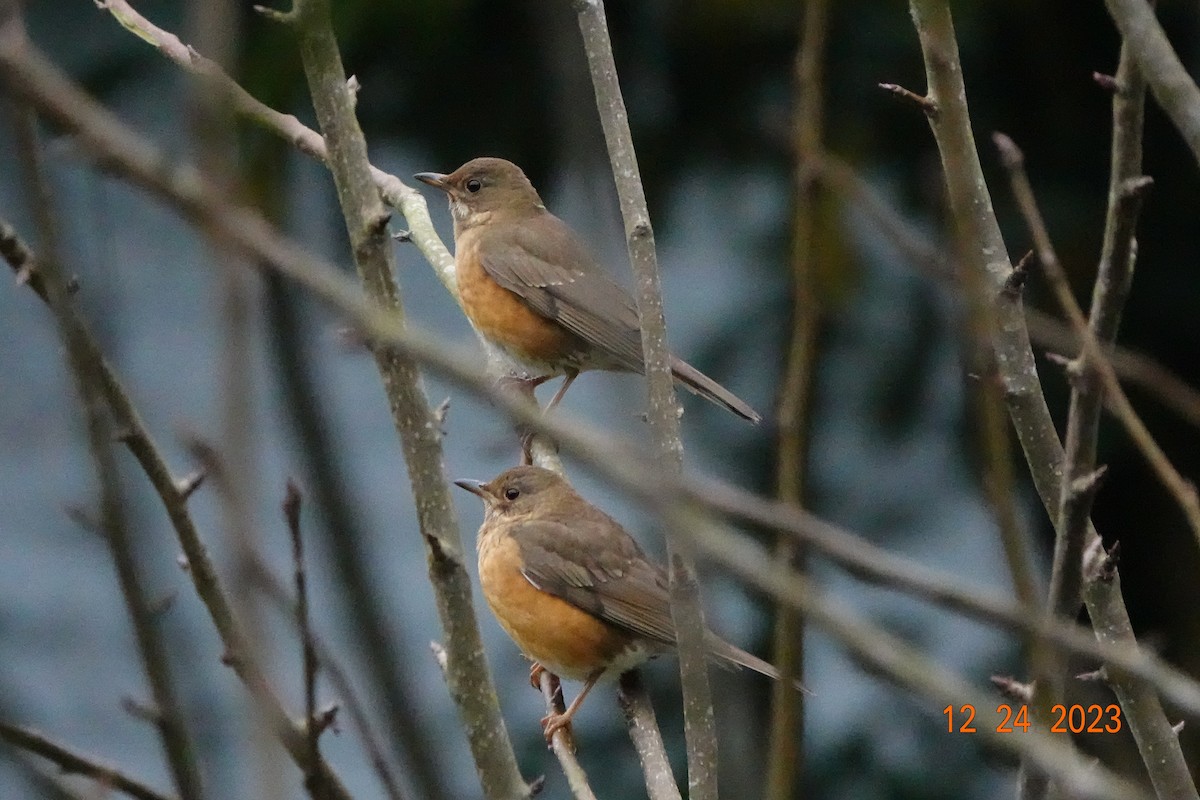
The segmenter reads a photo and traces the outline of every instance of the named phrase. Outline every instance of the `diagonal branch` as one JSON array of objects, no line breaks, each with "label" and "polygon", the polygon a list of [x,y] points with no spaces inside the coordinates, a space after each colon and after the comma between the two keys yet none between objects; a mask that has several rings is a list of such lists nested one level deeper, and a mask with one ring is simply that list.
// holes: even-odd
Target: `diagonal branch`
[{"label": "diagonal branch", "polygon": [[[1056,298],[1082,342],[1086,366],[1094,375],[1115,414],[1164,487],[1170,492],[1182,510],[1196,540],[1200,544],[1200,498],[1195,487],[1177,471],[1133,407],[1115,375],[1071,290],[1063,268],[1058,260],[1023,167],[1023,159],[1014,142],[998,133],[997,142],[1012,180],[1014,193],[1033,237],[1038,256]],[[1139,209],[1141,195],[1149,185],[1148,179],[1130,179],[1122,181],[1117,200],[1124,205],[1123,218],[1135,220]],[[1073,364],[1068,367],[1070,376],[1077,377],[1082,367]],[[1124,270],[1131,270],[1132,252],[1127,252]]]},{"label": "diagonal branch", "polygon": [[645,776],[649,800],[680,800],[681,796],[673,774],[657,723],[654,711],[638,670],[630,670],[619,677],[618,701],[625,716],[629,732]]},{"label": "diagonal branch", "polygon": [[[175,35],[156,26],[132,8],[126,0],[97,0],[97,5],[108,12],[126,29],[155,48],[162,55],[183,69],[209,83],[223,95],[233,111],[286,140],[301,152],[328,166],[329,156],[325,141],[321,134],[304,125],[293,115],[281,113],[260,102],[239,85],[214,62],[185,44]],[[419,249],[453,297],[458,300],[453,258],[436,233],[423,196],[396,177],[371,166],[371,177],[385,202],[402,213],[408,226],[407,236]]]},{"label": "diagonal branch", "polygon": [[[21,105],[16,109],[18,145],[25,181],[44,249],[39,275],[46,302],[52,312],[81,407],[85,425],[87,446],[99,491],[99,523],[110,552],[123,598],[131,621],[138,654],[153,700],[152,718],[173,780],[182,800],[201,800],[203,792],[195,753],[178,698],[167,650],[147,588],[134,536],[128,524],[118,467],[112,448],[113,430],[104,406],[101,364],[93,359],[87,332],[82,326],[59,259],[57,219],[37,131],[37,121],[32,107]],[[0,28],[0,37],[18,44],[25,38],[18,19],[11,19]]]},{"label": "diagonal branch", "polygon": [[1155,15],[1153,4],[1147,0],[1106,0],[1106,6],[1131,54],[1159,104],[1170,118],[1200,164],[1200,91],[1174,51]]},{"label": "diagonal branch", "polygon": [[[911,8],[924,55],[931,96],[938,109],[930,121],[939,146],[952,209],[961,232],[973,246],[965,256],[990,279],[997,309],[997,328],[993,334],[993,348],[1006,385],[1009,410],[1041,499],[1056,523],[1061,487],[1062,450],[1041,391],[1022,315],[1019,292],[1005,291],[1011,271],[974,144],[965,100],[966,96],[949,9],[945,0],[911,0]],[[1117,580],[1092,581],[1085,599],[1098,634],[1111,641],[1119,641],[1133,653],[1138,645],[1129,626],[1100,630],[1105,610],[1127,619]],[[1149,705],[1124,707],[1125,714],[1146,713],[1148,725],[1166,721],[1148,719],[1161,714],[1161,707]],[[1025,786],[1036,794],[1046,788],[1035,774]],[[1148,769],[1159,769],[1160,757],[1143,751]],[[1088,526],[1088,538],[1099,550],[1097,534]],[[1178,742],[1154,741],[1178,752]],[[1040,770],[1040,764],[1026,756],[1026,762]],[[1182,754],[1172,753],[1171,760],[1181,762]]]},{"label": "diagonal branch", "polygon": [[[471,581],[464,565],[459,525],[445,479],[439,427],[424,392],[416,364],[408,355],[392,348],[373,351],[405,458],[441,622],[447,635],[447,684],[458,709],[486,796],[493,798],[512,798],[529,794],[504,724],[473,611]],[[329,153],[329,163],[361,282],[370,301],[401,319],[403,315],[399,290],[394,279],[394,255],[388,231],[389,217],[372,176],[365,140],[354,112],[355,99],[348,85],[332,26],[329,0],[296,0],[289,18],[295,30],[313,104]]]},{"label": "diagonal branch", "polygon": [[0,721],[0,739],[12,746],[33,753],[54,763],[64,773],[81,775],[92,779],[102,787],[118,791],[137,800],[176,800],[171,796],[161,793],[145,784],[130,777],[118,768],[102,763],[94,758],[59,742],[33,729]]}]

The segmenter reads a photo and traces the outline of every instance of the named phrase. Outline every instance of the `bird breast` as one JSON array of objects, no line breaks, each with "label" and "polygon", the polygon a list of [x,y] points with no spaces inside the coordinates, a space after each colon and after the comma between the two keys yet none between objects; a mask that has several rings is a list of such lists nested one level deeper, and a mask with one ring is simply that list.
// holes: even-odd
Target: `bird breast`
[{"label": "bird breast", "polygon": [[463,232],[457,239],[456,276],[463,308],[473,325],[481,334],[515,360],[530,367],[539,377],[562,374],[565,366],[570,364],[570,356],[580,348],[577,338],[559,324],[533,311],[521,297],[497,284],[486,272],[479,257],[486,244],[477,228]]},{"label": "bird breast", "polygon": [[643,662],[650,654],[627,633],[566,602],[533,586],[521,572],[522,561],[518,544],[512,537],[491,529],[479,539],[479,574],[484,597],[502,627],[525,654],[558,676],[573,680],[585,680],[598,669],[605,669],[605,677],[612,677]]}]

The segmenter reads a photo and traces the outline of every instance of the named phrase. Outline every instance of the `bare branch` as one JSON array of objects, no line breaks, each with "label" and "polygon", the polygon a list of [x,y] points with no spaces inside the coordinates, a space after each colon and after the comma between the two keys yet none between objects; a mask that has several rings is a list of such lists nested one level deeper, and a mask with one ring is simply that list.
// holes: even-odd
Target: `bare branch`
[{"label": "bare branch", "polygon": [[[409,355],[391,348],[374,352],[403,449],[439,613],[446,636],[448,663],[447,683],[462,720],[486,797],[509,798],[527,795],[528,789],[520,774],[501,714],[474,615],[470,578],[464,568],[458,522],[444,476],[441,443],[437,423],[424,392],[416,365]],[[329,162],[360,279],[372,303],[402,318],[399,290],[394,279],[394,254],[386,228],[389,218],[373,180],[366,143],[354,113],[355,100],[347,81],[331,24],[329,0],[296,0],[294,25],[312,100],[330,155]]]},{"label": "bare branch", "polygon": [[42,757],[54,763],[65,773],[82,775],[95,781],[102,787],[118,791],[137,800],[175,800],[172,796],[158,792],[145,784],[130,777],[118,768],[104,764],[100,761],[58,742],[43,734],[29,728],[0,721],[0,738],[11,745]]},{"label": "bare branch", "polygon": [[631,670],[621,675],[619,682],[618,701],[624,713],[629,732],[645,776],[649,800],[680,800],[681,796],[673,774],[656,719],[655,713],[638,671]]},{"label": "bare branch", "polygon": [[319,772],[313,767],[320,759],[320,733],[324,726],[318,726],[316,706],[316,686],[318,665],[309,616],[309,603],[303,541],[300,519],[303,497],[297,486],[290,478],[287,483],[282,509],[291,540],[295,591],[296,595],[295,612],[298,635],[300,639],[305,710],[305,728],[308,744],[308,770],[305,776],[305,786],[310,796],[317,800],[328,796],[328,787],[322,785]]},{"label": "bare branch", "polygon": [[[1088,370],[1092,370],[1099,385],[1093,391],[1103,391],[1114,413],[1161,482],[1182,509],[1195,538],[1200,544],[1200,498],[1195,487],[1177,471],[1143,422],[1126,395],[1072,292],[1064,270],[1059,262],[1039,210],[1023,166],[1023,157],[1014,142],[1001,134],[996,134],[997,145],[1002,149],[1019,207],[1031,231],[1043,270],[1059,303],[1081,340]],[[1139,183],[1140,188],[1132,191],[1118,189],[1117,201],[1127,206],[1120,214],[1132,235],[1132,224],[1140,207],[1141,192],[1147,184]],[[1133,249],[1126,245],[1126,263],[1119,269],[1131,275]],[[1071,551],[1075,556],[1082,552],[1082,536]],[[1085,519],[1076,524],[1083,530],[1088,526]],[[1063,603],[1069,603],[1073,598],[1063,597]],[[1115,335],[1115,320],[1111,326]]]},{"label": "bare branch", "polygon": [[1106,0],[1106,6],[1140,71],[1144,75],[1155,98],[1177,128],[1200,164],[1200,90],[1189,75],[1173,49],[1155,16],[1153,4],[1144,0]]},{"label": "bare branch", "polygon": [[[791,334],[779,389],[776,473],[777,494],[780,500],[800,506],[804,503],[811,409],[822,315],[816,265],[821,187],[818,178],[823,135],[824,101],[823,72],[829,10],[826,0],[814,0],[805,4],[797,53],[793,65],[792,153],[795,163],[792,179],[793,204],[791,240]],[[770,731],[767,747],[767,768],[764,798],[782,800],[795,796],[797,776],[803,773],[804,695],[792,688],[804,675],[804,623],[791,609],[779,604],[775,610],[772,657],[781,677],[772,687]],[[804,550],[794,538],[780,534],[776,546],[776,557],[803,572],[807,561]]]},{"label": "bare branch", "polygon": [[[683,449],[680,435],[679,412],[671,370],[654,238],[613,55],[603,0],[576,3],[579,24],[621,207],[630,261],[634,272],[648,395],[648,422],[662,470],[672,475],[681,474]],[[689,771],[689,795],[696,800],[717,800],[717,741],[704,641],[705,623],[694,561],[679,548],[679,532],[670,524],[666,525],[672,619],[677,636]]]},{"label": "bare branch", "polygon": [[[591,788],[586,774],[576,758],[573,735],[570,726],[556,730],[551,737],[550,747],[563,769],[572,795],[577,800],[596,800],[596,796]],[[543,668],[538,674],[539,688],[545,701],[547,714],[563,714],[566,709],[559,679]]]},{"label": "bare branch", "polygon": [[[132,625],[140,661],[157,711],[152,721],[157,730],[169,770],[182,800],[201,800],[204,796],[193,745],[185,724],[163,638],[159,629],[138,560],[136,542],[128,525],[117,464],[112,451],[112,426],[104,405],[102,363],[92,358],[94,351],[75,311],[59,258],[57,214],[47,178],[33,108],[22,105],[16,108],[18,148],[25,181],[44,248],[38,267],[47,303],[52,311],[84,417],[87,445],[99,491],[99,523],[113,560],[117,578]],[[0,23],[0,40],[20,46],[25,36],[18,17]]]}]

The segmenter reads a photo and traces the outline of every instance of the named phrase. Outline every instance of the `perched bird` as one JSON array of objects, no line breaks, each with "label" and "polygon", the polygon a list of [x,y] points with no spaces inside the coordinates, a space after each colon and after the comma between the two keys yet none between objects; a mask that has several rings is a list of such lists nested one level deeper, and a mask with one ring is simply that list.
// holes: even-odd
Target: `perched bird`
[{"label": "perched bird", "polygon": [[[454,225],[457,281],[464,310],[477,330],[535,377],[535,384],[562,374],[566,379],[547,407],[554,408],[579,373],[590,369],[645,373],[639,316],[634,302],[626,290],[610,278],[568,226],[548,211],[520,167],[499,158],[476,158],[449,174],[419,173],[413,177],[448,194]],[[672,356],[670,365],[675,379],[693,392],[756,423],[762,418],[748,404],[684,361]]]},{"label": "perched bird", "polygon": [[[670,610],[667,574],[663,568],[649,561],[634,539],[615,520],[580,497],[566,481],[555,473],[532,465],[509,469],[488,483],[460,479],[456,484],[482,498],[486,512],[477,540],[480,580],[484,597],[503,628],[526,655],[535,662],[533,676],[540,667],[560,677],[584,682],[583,688],[564,713],[543,718],[545,738],[568,725],[592,687],[601,680],[614,678],[648,659],[675,650],[676,634]],[[778,680],[780,674],[772,665],[705,631],[708,656],[719,665],[746,667]]]}]

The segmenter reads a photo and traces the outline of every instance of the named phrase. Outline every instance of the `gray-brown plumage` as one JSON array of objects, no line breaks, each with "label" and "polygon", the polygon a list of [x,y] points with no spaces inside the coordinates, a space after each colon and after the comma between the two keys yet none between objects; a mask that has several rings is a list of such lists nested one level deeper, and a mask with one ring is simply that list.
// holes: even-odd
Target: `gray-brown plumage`
[{"label": "gray-brown plumage", "polygon": [[[484,499],[485,516],[478,540],[480,578],[484,596],[498,620],[526,655],[558,676],[585,681],[585,687],[564,715],[548,717],[546,737],[569,722],[584,697],[599,680],[614,677],[653,656],[674,651],[677,639],[671,615],[666,572],[648,559],[633,538],[612,518],[580,497],[561,476],[538,467],[524,466],[510,469],[488,483],[458,480],[457,484]],[[709,658],[720,665],[747,667],[777,680],[779,673],[772,665],[705,631]]]},{"label": "gray-brown plumage", "polygon": [[[535,375],[542,378],[565,374],[565,381],[549,405],[555,405],[579,372],[593,369],[645,373],[639,318],[634,301],[625,289],[611,279],[567,225],[548,211],[519,166],[498,158],[476,158],[449,174],[419,173],[414,177],[447,193],[454,222],[457,278],[464,309],[476,329]],[[755,423],[762,419],[748,404],[684,361],[672,356],[671,369],[676,380],[693,392]]]}]

